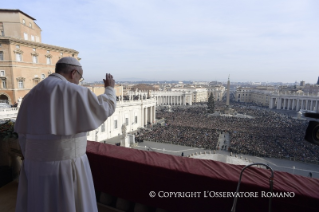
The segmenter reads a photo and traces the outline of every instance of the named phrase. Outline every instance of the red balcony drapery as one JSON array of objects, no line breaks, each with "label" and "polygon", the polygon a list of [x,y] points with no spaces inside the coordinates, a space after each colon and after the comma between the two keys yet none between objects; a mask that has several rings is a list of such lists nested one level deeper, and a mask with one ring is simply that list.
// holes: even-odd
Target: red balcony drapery
[{"label": "red balcony drapery", "polygon": [[[151,206],[165,209],[169,211],[199,211],[203,212],[208,211],[230,211],[233,201],[233,197],[216,197],[217,192],[235,192],[241,169],[245,166],[233,165],[215,161],[195,159],[133,149],[95,142],[88,141],[87,152],[92,172],[95,189],[121,198]],[[295,192],[295,197],[273,198],[272,211],[319,211],[319,180],[276,171],[274,178],[274,192]],[[263,191],[268,193],[270,171],[258,168],[249,168],[244,173],[240,189],[241,192],[258,192],[258,198],[238,198],[237,211],[268,211],[268,197],[261,197]],[[193,192],[193,197],[180,197],[160,198],[158,195],[160,191],[167,192]],[[157,195],[153,198],[148,195],[152,190]],[[194,197],[195,192],[201,192],[198,197]],[[215,197],[209,197],[208,190],[211,195],[215,194]],[[206,197],[203,195],[206,190]]]}]

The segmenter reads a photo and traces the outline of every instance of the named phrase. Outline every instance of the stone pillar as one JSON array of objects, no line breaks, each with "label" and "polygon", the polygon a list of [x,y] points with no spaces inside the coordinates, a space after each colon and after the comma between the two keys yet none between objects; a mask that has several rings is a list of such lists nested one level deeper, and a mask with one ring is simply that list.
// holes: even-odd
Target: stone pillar
[{"label": "stone pillar", "polygon": [[272,110],[274,107],[275,102],[274,98],[271,98],[270,107]]},{"label": "stone pillar", "polygon": [[285,111],[286,107],[286,99],[282,100],[284,101],[283,108]]},{"label": "stone pillar", "polygon": [[278,103],[277,101],[278,107],[278,109],[282,109],[281,108],[282,99],[280,98],[278,98]]},{"label": "stone pillar", "polygon": [[315,111],[317,114],[318,110],[318,101],[316,99],[315,107]]},{"label": "stone pillar", "polygon": [[141,114],[141,127],[144,127],[144,109],[142,105]]},{"label": "stone pillar", "polygon": [[308,110],[308,98],[306,101],[306,108],[304,109]]},{"label": "stone pillar", "polygon": [[294,110],[295,104],[295,99],[292,99],[292,110]]},{"label": "stone pillar", "polygon": [[287,110],[291,110],[290,109],[292,106],[292,99],[288,99],[288,106]]},{"label": "stone pillar", "polygon": [[145,111],[145,125],[149,124],[148,123],[148,109],[146,106]]},{"label": "stone pillar", "polygon": [[153,121],[155,124],[156,120],[156,107],[154,106],[153,112],[155,113],[153,115],[154,119]]},{"label": "stone pillar", "polygon": [[313,100],[309,100],[311,101],[310,104],[310,110],[313,110],[313,103],[312,105]]}]

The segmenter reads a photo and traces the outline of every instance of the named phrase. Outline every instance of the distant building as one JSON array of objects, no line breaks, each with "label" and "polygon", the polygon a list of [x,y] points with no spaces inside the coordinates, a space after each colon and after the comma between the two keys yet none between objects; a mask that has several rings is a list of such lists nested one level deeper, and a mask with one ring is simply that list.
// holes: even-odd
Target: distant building
[{"label": "distant building", "polygon": [[198,82],[200,81],[196,82],[194,80],[193,85],[208,85],[210,83],[206,82]]},{"label": "distant building", "polygon": [[250,87],[241,87],[237,88],[235,96],[235,101],[240,102],[251,102],[251,95],[250,91],[253,89]]},{"label": "distant building", "polygon": [[305,81],[301,81],[300,84],[300,86],[305,86]]},{"label": "distant building", "polygon": [[[102,85],[95,85],[85,86],[87,85],[83,86],[86,87],[98,96],[99,95],[104,94],[105,90],[105,89],[104,85],[100,84]],[[120,96],[123,95],[123,86],[117,85],[116,84],[114,88],[116,95],[116,96]]]},{"label": "distant building", "polygon": [[263,83],[259,82],[252,82],[252,85],[261,85]]},{"label": "distant building", "polygon": [[240,102],[253,103],[257,105],[264,106],[269,106],[269,102],[272,94],[274,93],[276,89],[274,87],[264,86],[260,86],[258,87],[253,87],[255,88],[247,87],[241,87],[237,88],[235,96],[235,101]]},{"label": "distant building", "polygon": [[214,95],[213,96],[215,101],[222,101],[222,99],[225,93],[225,87],[221,85],[217,85],[209,87],[207,89],[208,94],[207,94],[209,98],[210,94]]},{"label": "distant building", "polygon": [[207,88],[187,88],[183,87],[185,88],[172,88],[171,91],[178,91],[191,92],[192,94],[192,101],[193,103],[200,102],[207,102],[208,98],[208,95]]},{"label": "distant building", "polygon": [[37,20],[20,10],[0,9],[0,90],[0,101],[10,104],[14,104],[18,99],[23,97],[36,85],[50,74],[55,72],[55,65],[58,60],[63,57],[72,56],[80,60],[78,57],[79,52],[75,50],[67,48],[41,43],[41,28],[33,21]]}]

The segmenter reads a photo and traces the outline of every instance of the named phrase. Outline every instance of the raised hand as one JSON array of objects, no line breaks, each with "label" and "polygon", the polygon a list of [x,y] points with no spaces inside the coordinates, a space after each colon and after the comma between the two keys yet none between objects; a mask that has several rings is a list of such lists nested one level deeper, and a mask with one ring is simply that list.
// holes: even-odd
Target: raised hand
[{"label": "raised hand", "polygon": [[106,73],[106,79],[103,79],[104,83],[104,87],[112,86],[110,87],[114,88],[115,82],[115,80],[114,80],[112,75],[110,73]]}]

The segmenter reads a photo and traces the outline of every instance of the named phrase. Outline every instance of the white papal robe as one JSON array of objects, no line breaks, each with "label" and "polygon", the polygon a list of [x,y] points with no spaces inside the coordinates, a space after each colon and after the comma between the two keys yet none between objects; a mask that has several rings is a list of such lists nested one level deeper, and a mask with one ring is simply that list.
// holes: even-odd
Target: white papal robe
[{"label": "white papal robe", "polygon": [[97,206],[92,176],[86,152],[87,139],[86,132],[93,130],[100,126],[110,116],[114,113],[116,106],[116,96],[113,88],[107,87],[104,94],[97,96],[88,89],[84,87],[68,82],[61,74],[54,73],[34,87],[23,99],[15,125],[15,130],[19,135],[19,140],[22,151],[25,158],[20,173],[16,212],[93,212],[97,211]]}]

